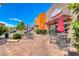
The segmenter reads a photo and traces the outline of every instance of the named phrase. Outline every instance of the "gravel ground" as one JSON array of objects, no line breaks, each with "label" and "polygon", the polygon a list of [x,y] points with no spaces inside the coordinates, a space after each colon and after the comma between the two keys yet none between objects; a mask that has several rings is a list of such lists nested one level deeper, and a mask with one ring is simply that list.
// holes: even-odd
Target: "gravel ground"
[{"label": "gravel ground", "polygon": [[0,45],[0,55],[5,56],[65,56],[63,55],[67,53],[68,52],[64,50],[60,50],[57,45],[52,43],[50,45],[50,40],[48,36],[49,35],[34,35],[32,38],[34,39],[29,38],[28,39],[25,35],[21,41],[20,39],[20,42],[9,43],[9,42],[6,43],[2,45]]}]

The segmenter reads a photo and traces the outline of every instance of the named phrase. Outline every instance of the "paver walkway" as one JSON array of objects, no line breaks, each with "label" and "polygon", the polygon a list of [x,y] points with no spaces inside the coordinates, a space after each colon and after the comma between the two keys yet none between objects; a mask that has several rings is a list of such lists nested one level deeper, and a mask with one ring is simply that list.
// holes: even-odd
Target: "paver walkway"
[{"label": "paver walkway", "polygon": [[26,39],[26,37],[23,37],[22,41],[21,39],[20,42],[16,42],[12,43],[7,42],[6,44],[0,45],[0,55],[5,56],[62,56],[67,52],[63,50],[61,51],[56,44],[52,44],[54,43],[50,44],[50,42],[49,37],[46,35],[41,36],[43,35],[41,35],[37,35],[39,36],[33,36],[35,37],[31,40],[32,39]]}]

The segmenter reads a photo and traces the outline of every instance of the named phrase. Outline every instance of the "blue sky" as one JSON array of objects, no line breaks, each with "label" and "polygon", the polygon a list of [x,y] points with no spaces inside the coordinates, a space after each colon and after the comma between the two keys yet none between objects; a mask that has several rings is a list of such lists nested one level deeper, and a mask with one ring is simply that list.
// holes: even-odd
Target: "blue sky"
[{"label": "blue sky", "polygon": [[37,15],[40,13],[46,13],[46,11],[50,8],[52,4],[50,3],[10,3],[8,4],[4,4],[1,6],[0,4],[0,22],[7,24],[5,25],[11,27],[12,27],[17,25],[21,20],[25,22],[24,23],[25,25],[30,24],[32,27],[34,24],[34,19],[39,16]]}]

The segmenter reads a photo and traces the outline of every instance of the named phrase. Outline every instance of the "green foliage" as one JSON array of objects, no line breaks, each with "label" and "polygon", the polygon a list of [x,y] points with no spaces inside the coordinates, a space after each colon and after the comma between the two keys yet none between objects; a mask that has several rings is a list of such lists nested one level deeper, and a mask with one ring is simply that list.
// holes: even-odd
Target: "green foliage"
[{"label": "green foliage", "polygon": [[26,30],[29,28],[27,27],[23,28]]},{"label": "green foliage", "polygon": [[72,3],[70,4],[68,4],[67,7],[69,10],[73,9],[73,5],[75,4]]},{"label": "green foliage", "polygon": [[72,3],[68,5],[68,8],[71,10],[73,10],[73,14],[74,13],[78,15],[77,17],[79,17],[79,3]]},{"label": "green foliage", "polygon": [[[79,53],[79,20],[77,20],[75,21],[71,24],[73,24],[73,28],[75,32],[74,34],[75,36],[76,45],[75,45]],[[71,11],[72,9],[74,14],[75,13],[77,15],[77,19],[79,18],[79,3],[71,3],[73,4],[69,4],[68,7]]]},{"label": "green foliage", "polygon": [[48,32],[50,33],[48,34],[53,34],[54,30],[51,28],[49,28]]},{"label": "green foliage", "polygon": [[0,26],[0,35],[1,35],[7,31],[8,31],[8,28],[4,26]]},{"label": "green foliage", "polygon": [[38,34],[46,34],[47,30],[43,30],[37,29],[34,31]]},{"label": "green foliage", "polygon": [[19,30],[24,30],[25,29],[24,22],[20,22],[17,26],[16,29]]},{"label": "green foliage", "polygon": [[36,34],[40,34],[40,29],[35,29]]},{"label": "green foliage", "polygon": [[42,34],[46,34],[47,30],[40,30],[41,35]]},{"label": "green foliage", "polygon": [[79,52],[79,43],[76,43],[75,45],[78,52]]},{"label": "green foliage", "polygon": [[16,32],[13,36],[13,39],[21,39],[21,34],[17,33]]},{"label": "green foliage", "polygon": [[75,32],[74,35],[75,35],[75,39],[76,43],[75,44],[77,45],[75,45],[79,53],[79,21],[77,20],[73,22],[73,28]]}]

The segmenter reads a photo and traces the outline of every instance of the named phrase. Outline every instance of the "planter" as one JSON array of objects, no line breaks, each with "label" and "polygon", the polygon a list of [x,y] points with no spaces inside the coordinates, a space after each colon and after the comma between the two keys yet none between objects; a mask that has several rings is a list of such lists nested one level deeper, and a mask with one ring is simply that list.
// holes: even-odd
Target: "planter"
[{"label": "planter", "polygon": [[7,40],[7,42],[19,42],[21,40],[19,39],[11,39]]}]

